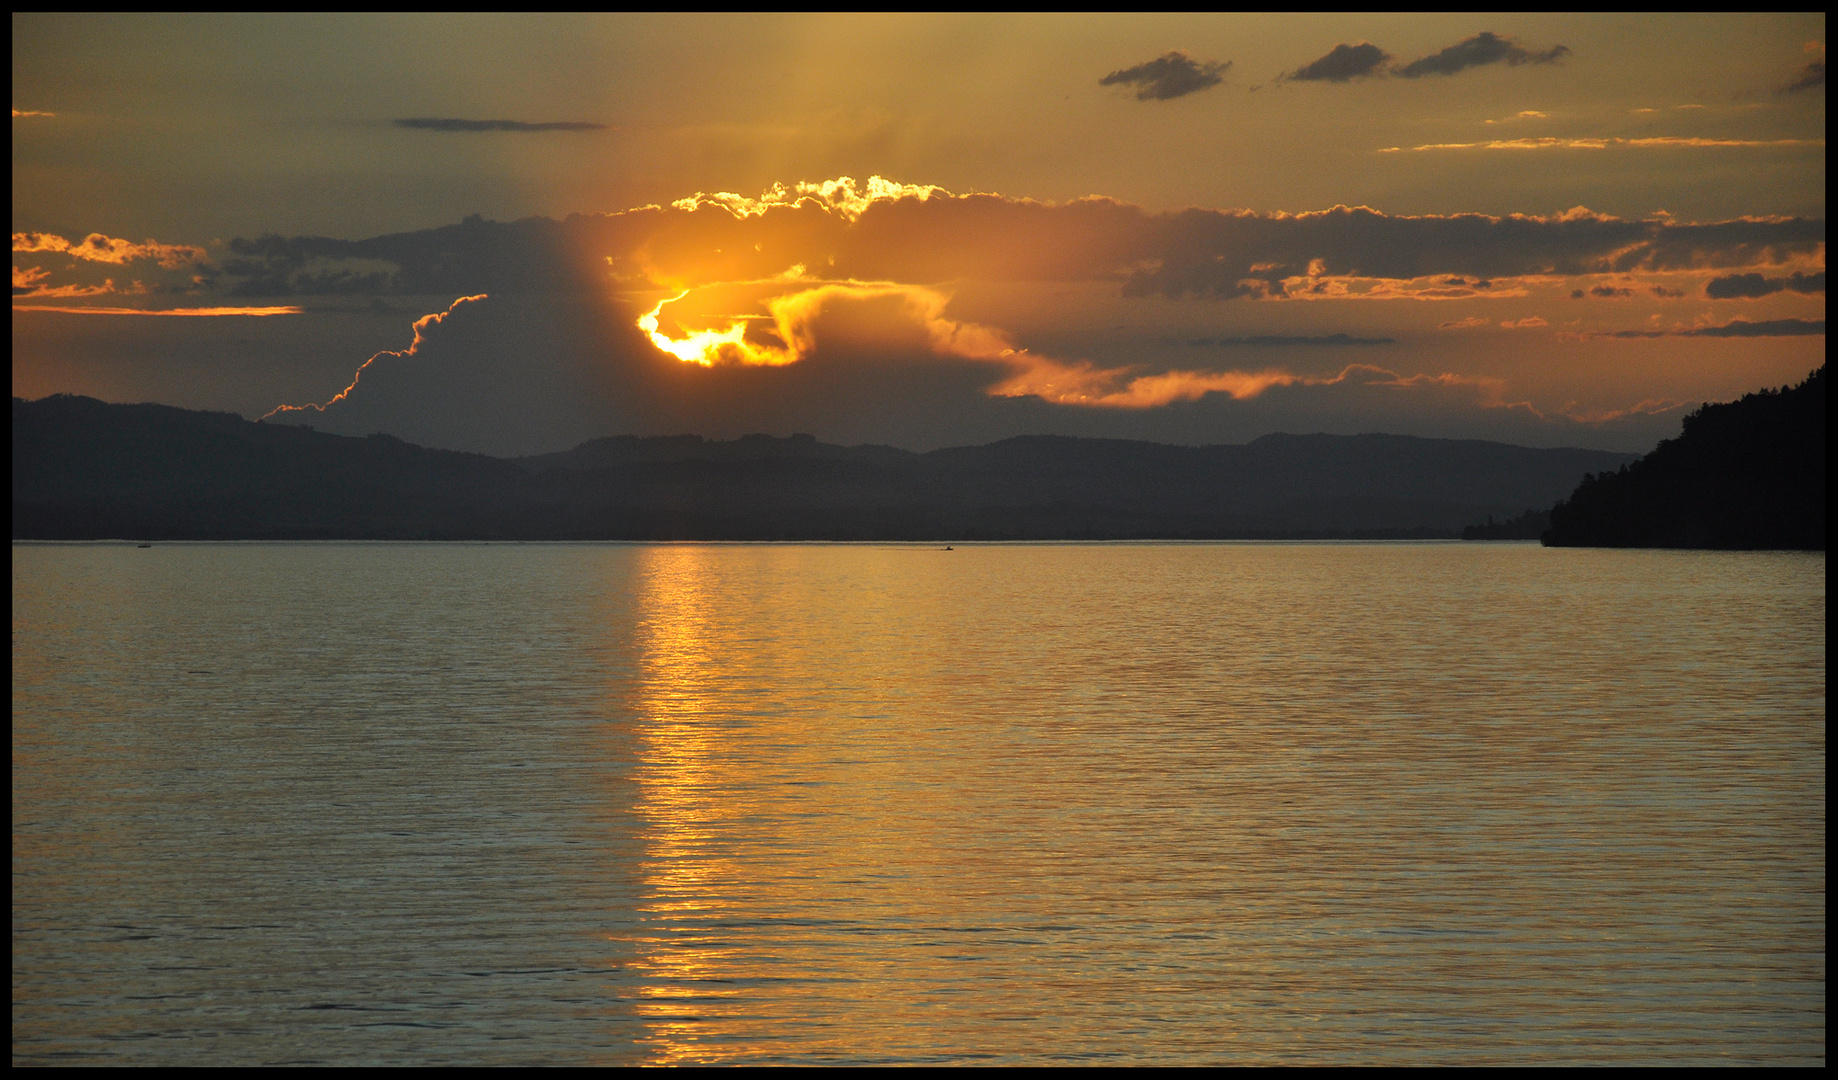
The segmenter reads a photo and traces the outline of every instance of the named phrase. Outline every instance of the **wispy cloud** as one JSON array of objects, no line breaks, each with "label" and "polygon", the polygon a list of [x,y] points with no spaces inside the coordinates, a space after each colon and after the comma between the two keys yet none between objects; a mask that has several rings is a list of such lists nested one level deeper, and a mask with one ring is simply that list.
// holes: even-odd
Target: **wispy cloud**
[{"label": "wispy cloud", "polygon": [[12,115],[14,119],[27,118],[47,118],[56,116],[57,114],[53,112],[33,110],[21,110],[16,108],[12,110]]},{"label": "wispy cloud", "polygon": [[409,129],[464,133],[479,132],[506,132],[529,133],[565,131],[591,131],[606,130],[609,125],[579,121],[532,122],[504,119],[479,120],[454,118],[403,118],[392,121],[396,126]]},{"label": "wispy cloud", "polygon": [[189,245],[165,244],[150,240],[137,244],[124,239],[111,238],[99,233],[92,233],[82,241],[74,243],[60,236],[43,233],[13,233],[11,250],[16,253],[62,253],[81,260],[123,265],[133,261],[156,261],[165,269],[179,269],[189,264],[206,261],[208,256],[203,248]]},{"label": "wispy cloud", "polygon": [[1135,374],[1131,368],[1102,369],[1085,362],[1070,364],[1028,354],[1026,366],[1012,378],[988,389],[996,397],[1037,397],[1056,404],[1111,409],[1148,409],[1183,401],[1195,401],[1210,394],[1221,394],[1240,401],[1256,398],[1268,390],[1283,387],[1329,387],[1347,383],[1408,389],[1429,386],[1470,388],[1479,391],[1483,407],[1516,407],[1524,404],[1503,401],[1504,382],[1496,378],[1448,373],[1406,375],[1367,364],[1351,364],[1334,376],[1307,375],[1276,368],[1248,371],[1175,370],[1157,374]]},{"label": "wispy cloud", "polygon": [[1173,99],[1218,85],[1232,62],[1197,62],[1184,52],[1176,50],[1150,61],[1125,69],[1114,71],[1098,81],[1103,86],[1126,85],[1136,87],[1136,98],[1141,101]]},{"label": "wispy cloud", "polygon": [[1510,66],[1553,63],[1572,51],[1564,45],[1557,45],[1542,51],[1527,50],[1515,40],[1484,31],[1457,44],[1398,68],[1393,73],[1404,78],[1415,78],[1431,75],[1452,75],[1470,68],[1504,62]]},{"label": "wispy cloud", "polygon": [[1593,409],[1581,408],[1572,400],[1556,411],[1569,419],[1584,424],[1602,424],[1626,418],[1644,416],[1657,416],[1688,407],[1691,403],[1670,399],[1646,399],[1621,409]]},{"label": "wispy cloud", "polygon": [[1397,340],[1388,337],[1374,338],[1353,337],[1343,332],[1329,335],[1308,336],[1257,335],[1238,337],[1205,338],[1189,340],[1187,344],[1194,347],[1287,347],[1298,346],[1359,347],[1395,345]]},{"label": "wispy cloud", "polygon": [[[53,286],[48,283],[49,272],[43,268],[13,266],[11,275],[12,293],[15,300],[33,298],[70,299],[114,293],[118,291],[112,278],[99,285],[86,285],[72,284]],[[146,292],[144,286],[118,290],[125,293]]]},{"label": "wispy cloud", "polygon": [[1597,150],[1619,147],[1650,149],[1681,148],[1757,148],[1780,147],[1824,147],[1826,140],[1792,139],[1762,140],[1717,139],[1694,137],[1650,137],[1646,138],[1586,137],[1566,138],[1542,137],[1457,143],[1426,144],[1410,147],[1391,147],[1379,149],[1380,153],[1474,150]]},{"label": "wispy cloud", "polygon": [[[298,413],[309,411],[324,413],[327,408],[347,399],[358,387],[363,371],[379,359],[386,356],[399,359],[417,354],[426,343],[429,334],[462,306],[490,299],[485,295],[458,297],[446,311],[428,314],[413,323],[413,338],[409,348],[399,351],[387,350],[375,354],[358,367],[350,384],[323,404],[311,403],[299,406],[280,404],[259,419],[266,420],[279,414]],[[267,313],[299,313],[299,308],[287,309],[266,309]]]},{"label": "wispy cloud", "polygon": [[1492,119],[1484,120],[1485,124],[1509,123],[1518,121],[1542,119],[1547,119],[1549,114],[1536,110],[1522,110],[1513,116],[1498,120]]}]

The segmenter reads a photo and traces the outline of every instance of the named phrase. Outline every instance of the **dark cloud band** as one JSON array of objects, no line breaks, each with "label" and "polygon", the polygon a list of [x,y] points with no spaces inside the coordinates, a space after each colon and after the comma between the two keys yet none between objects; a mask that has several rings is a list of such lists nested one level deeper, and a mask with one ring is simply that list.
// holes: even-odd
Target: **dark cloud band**
[{"label": "dark cloud band", "polygon": [[1812,336],[1826,334],[1826,320],[1780,319],[1754,322],[1743,320],[1734,320],[1727,324],[1700,328],[1686,332],[1681,336],[1738,338],[1761,337]]},{"label": "dark cloud band", "polygon": [[410,129],[446,132],[517,132],[522,133],[564,131],[584,131],[605,130],[607,125],[597,123],[573,121],[551,122],[529,122],[502,119],[480,120],[449,118],[404,118],[393,120],[396,126]]},{"label": "dark cloud band", "polygon": [[1281,297],[1292,279],[1362,278],[1408,280],[1435,277],[1463,288],[1482,289],[1503,278],[1695,270],[1739,274],[1820,255],[1826,237],[1823,219],[1747,219],[1699,224],[1624,219],[1578,212],[1556,217],[1464,215],[1393,216],[1359,206],[1287,215],[1198,208],[1162,214],[1101,197],[1051,205],[993,195],[936,196],[877,200],[852,218],[806,199],[739,216],[721,208],[648,207],[621,213],[499,223],[474,219],[437,229],[352,241],[307,237],[236,240],[222,268],[240,295],[282,295],[292,292],[508,293],[529,292],[598,293],[608,272],[623,280],[695,283],[768,279],[795,264],[825,267],[828,277],[864,281],[937,282],[960,277],[1012,281],[1107,281],[1133,296]]},{"label": "dark cloud band", "polygon": [[1734,274],[1716,278],[1707,283],[1704,294],[1710,299],[1747,299],[1758,298],[1784,291],[1790,291],[1802,294],[1824,293],[1826,289],[1826,272],[1820,271],[1813,274],[1794,273],[1790,277],[1768,278],[1758,273]]},{"label": "dark cloud band", "polygon": [[1625,330],[1602,336],[1633,339],[1673,337],[1743,338],[1821,336],[1826,334],[1826,320],[1781,319],[1764,321],[1734,320],[1730,323],[1687,330],[1655,331],[1641,330]]}]

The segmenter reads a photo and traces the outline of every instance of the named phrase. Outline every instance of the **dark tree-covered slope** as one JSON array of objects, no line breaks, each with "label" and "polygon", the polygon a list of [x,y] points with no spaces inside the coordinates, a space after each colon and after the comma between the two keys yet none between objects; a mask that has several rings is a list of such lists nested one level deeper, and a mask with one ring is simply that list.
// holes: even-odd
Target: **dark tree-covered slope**
[{"label": "dark tree-covered slope", "polygon": [[1642,459],[1613,472],[1593,474],[1553,510],[1544,542],[1552,546],[1569,546],[1824,550],[1826,545],[1825,370],[1823,365],[1798,386],[1749,394],[1735,402],[1706,405],[1685,418],[1680,437],[1666,441]]},{"label": "dark tree-covered slope", "polygon": [[1031,436],[922,454],[883,446],[834,447],[807,436],[751,436],[722,443],[693,436],[597,439],[566,452],[513,460],[420,448],[386,436],[350,438],[216,414],[61,396],[13,404],[13,534],[16,539],[909,539],[1354,538],[1458,536],[1464,525],[1555,501],[1589,471],[1616,468],[1633,455],[1382,435],[1272,435],[1245,445],[1186,447],[1127,441]]}]

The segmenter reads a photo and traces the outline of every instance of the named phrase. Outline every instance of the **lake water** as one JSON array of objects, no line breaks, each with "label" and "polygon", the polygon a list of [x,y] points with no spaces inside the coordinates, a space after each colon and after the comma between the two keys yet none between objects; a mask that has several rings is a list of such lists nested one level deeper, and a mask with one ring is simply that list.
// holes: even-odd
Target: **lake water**
[{"label": "lake water", "polygon": [[13,1063],[580,1063],[1823,1062],[1825,1057],[1825,562],[1823,554],[1605,551],[1474,544],[781,545],[158,544],[13,546]]}]

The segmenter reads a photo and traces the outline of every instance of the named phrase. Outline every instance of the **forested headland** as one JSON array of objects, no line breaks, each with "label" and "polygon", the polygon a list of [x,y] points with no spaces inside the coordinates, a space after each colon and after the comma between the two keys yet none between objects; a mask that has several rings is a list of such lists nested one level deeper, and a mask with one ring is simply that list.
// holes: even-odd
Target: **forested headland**
[{"label": "forested headland", "polygon": [[1551,511],[1551,525],[1542,538],[1547,546],[1566,546],[1824,550],[1826,546],[1826,413],[1825,368],[1821,366],[1798,385],[1754,392],[1734,402],[1705,405],[1684,418],[1682,432],[1637,461],[1612,472],[1593,473]]}]

